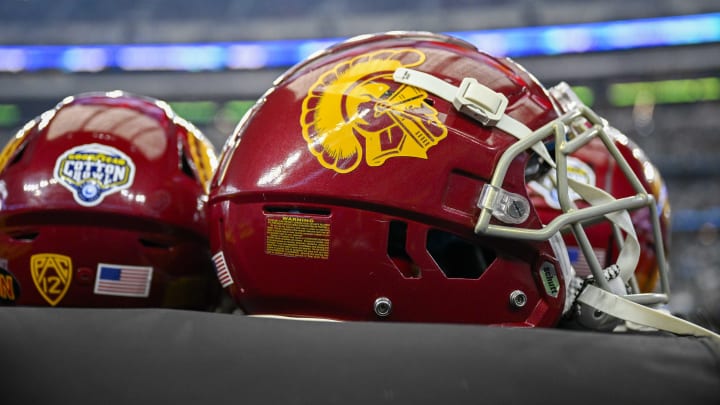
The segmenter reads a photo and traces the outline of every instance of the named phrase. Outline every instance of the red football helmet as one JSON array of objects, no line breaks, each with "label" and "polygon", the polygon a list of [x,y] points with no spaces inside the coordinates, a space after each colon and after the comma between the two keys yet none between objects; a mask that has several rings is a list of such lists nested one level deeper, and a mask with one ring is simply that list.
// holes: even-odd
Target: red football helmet
[{"label": "red football helmet", "polygon": [[2,301],[19,305],[101,307],[166,307],[204,309],[213,305],[218,293],[207,237],[207,186],[218,161],[213,147],[200,131],[174,113],[166,103],[150,98],[115,91],[106,93],[90,93],[69,97],[22,128],[0,154],[0,259],[2,266],[0,297]]},{"label": "red football helmet", "polygon": [[[567,157],[568,175],[578,181],[595,186],[619,198],[628,197],[636,193],[615,160],[599,139],[594,139]],[[643,150],[632,140],[614,128],[608,128],[608,133],[619,151],[637,176],[646,191],[653,195],[657,205],[664,250],[661,254],[667,258],[670,243],[671,211],[665,186],[659,171],[649,160]],[[654,240],[653,227],[649,208],[632,210],[630,214],[641,246],[639,261],[630,286],[637,292],[648,293],[658,290],[659,273],[656,246]],[[530,199],[544,223],[548,223],[562,213],[557,196],[557,189],[552,180],[552,172],[528,183]],[[613,233],[612,228],[608,222],[604,221],[591,226],[586,227],[587,236],[593,247],[594,256],[603,267],[609,266],[617,260],[619,236]],[[569,232],[565,237],[571,262],[576,272],[583,278],[591,273],[589,265],[583,254],[577,241]],[[562,112],[567,112],[573,108],[567,102],[579,103],[578,99],[566,83],[562,83],[550,89],[550,93],[557,102]],[[582,199],[579,195],[571,192],[572,198],[576,200]],[[580,130],[587,127],[586,123]]]},{"label": "red football helmet", "polygon": [[[226,143],[210,192],[211,245],[220,281],[246,313],[346,320],[387,320],[433,322],[459,322],[517,326],[554,326],[568,312],[578,290],[570,288],[574,275],[560,231],[569,228],[582,234],[585,222],[609,217],[627,234],[626,210],[655,204],[651,196],[633,180],[634,195],[618,200],[586,187],[582,191],[592,203],[582,209],[561,195],[563,213],[545,225],[528,196],[526,182],[555,167],[562,195],[568,193],[565,156],[593,138],[609,139],[604,121],[584,106],[562,115],[546,90],[523,68],[511,60],[492,57],[459,40],[431,33],[395,32],[354,38],[317,54],[286,72],[249,112]],[[632,263],[625,254],[612,271],[597,270],[594,283],[600,290],[621,293],[613,280],[625,279]],[[568,126],[581,118],[590,121],[592,130],[569,139]],[[623,174],[635,177],[624,162]]]}]

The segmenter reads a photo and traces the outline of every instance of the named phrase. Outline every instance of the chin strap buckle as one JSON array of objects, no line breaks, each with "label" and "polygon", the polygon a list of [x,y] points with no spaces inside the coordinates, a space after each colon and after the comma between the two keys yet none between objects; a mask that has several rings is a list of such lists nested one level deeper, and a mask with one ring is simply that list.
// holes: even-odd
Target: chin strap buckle
[{"label": "chin strap buckle", "polygon": [[474,78],[463,78],[459,88],[434,76],[420,71],[404,68],[398,68],[393,75],[395,81],[424,89],[452,103],[457,110],[470,116],[485,126],[495,126],[503,117],[508,104],[508,99],[503,95],[481,84]]},{"label": "chin strap buckle", "polygon": [[[467,77],[463,79],[459,87],[430,74],[407,68],[397,68],[393,74],[393,80],[400,83],[420,88],[451,103],[455,109],[479,122],[484,126],[497,128],[520,140],[532,135],[533,131],[522,123],[505,114],[509,102],[506,96],[478,82],[475,78]],[[552,167],[555,167],[555,162],[542,142],[538,141],[531,148]]]},{"label": "chin strap buckle", "polygon": [[453,106],[460,111],[472,117],[481,123],[486,126],[495,126],[503,116],[508,104],[508,99],[502,94],[494,91],[479,83],[473,78],[464,78],[456,94],[452,101]]}]

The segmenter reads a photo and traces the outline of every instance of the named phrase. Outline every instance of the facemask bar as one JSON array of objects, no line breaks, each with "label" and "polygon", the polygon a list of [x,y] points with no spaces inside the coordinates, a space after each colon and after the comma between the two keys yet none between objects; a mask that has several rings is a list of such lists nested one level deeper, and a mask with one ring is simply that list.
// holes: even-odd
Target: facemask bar
[{"label": "facemask bar", "polygon": [[[517,138],[516,142],[506,150],[499,160],[490,182],[485,185],[477,204],[480,211],[474,230],[478,234],[535,241],[547,241],[562,231],[573,232],[588,262],[596,285],[607,291],[614,291],[605,275],[614,268],[602,269],[593,252],[592,246],[582,226],[605,216],[617,228],[618,224],[630,237],[620,244],[624,248],[628,241],[637,240],[627,211],[646,207],[650,209],[657,253],[658,268],[662,291],[658,294],[632,294],[624,297],[630,300],[644,305],[666,303],[669,293],[668,272],[655,198],[646,191],[628,163],[617,148],[610,133],[614,129],[603,119],[579,100],[568,86],[557,91],[565,93],[555,101],[567,107],[567,111],[557,119],[534,131],[505,114],[504,96],[470,78],[465,78],[459,88],[434,76],[410,69],[401,68],[395,71],[394,79],[398,82],[415,86],[423,89],[453,103],[456,109],[477,120],[484,126],[495,127]],[[517,156],[532,149],[551,166],[556,166],[556,183],[562,213],[541,229],[526,229],[497,223],[514,224],[523,223],[516,219],[529,204],[523,196],[507,192],[502,188],[505,177],[510,166]],[[635,191],[635,195],[618,199],[594,187],[580,184],[568,179],[567,157],[595,138],[599,138],[613,157]],[[622,259],[627,265],[620,269],[623,282],[629,282],[635,269],[639,252],[639,246],[629,246],[629,260]],[[571,188],[582,196],[590,205],[584,208],[577,208],[570,197]],[[549,136],[555,140],[555,157],[551,159],[543,143]],[[491,223],[493,217],[499,221]],[[580,123],[590,123],[581,127]],[[575,131],[570,133],[571,125]]]},{"label": "facemask bar", "polygon": [[[541,241],[546,240],[556,233],[569,229],[573,232],[587,260],[596,283],[605,290],[610,290],[599,263],[593,253],[591,245],[582,225],[613,213],[648,207],[651,212],[652,223],[657,255],[661,294],[633,294],[625,297],[635,302],[645,304],[667,303],[669,292],[668,273],[657,207],[654,197],[646,192],[641,183],[614,143],[607,122],[586,106],[581,104],[555,120],[545,125],[526,138],[519,141],[509,148],[500,159],[492,178],[487,188],[501,190],[506,173],[513,160],[532,145],[550,136],[554,136],[555,144],[556,183],[562,213],[541,229],[522,229],[489,223],[494,214],[489,207],[494,207],[496,197],[492,191],[485,193],[478,204],[481,210],[475,229],[476,233],[500,237],[505,237]],[[595,138],[599,138],[613,157],[635,191],[635,195],[618,199],[611,198],[580,209],[575,206],[570,197],[571,186],[567,174],[567,156]],[[583,119],[592,124],[580,133],[570,136],[568,127]],[[613,223],[614,233],[619,236],[617,225]],[[578,185],[572,185],[573,190],[577,191]]]},{"label": "facemask bar", "polygon": [[[561,82],[547,90],[552,100],[557,103],[560,112],[567,113],[585,106],[578,96],[566,82]],[[583,133],[588,127],[588,122],[583,116],[572,121],[570,128],[569,137],[573,138],[579,134]],[[612,236],[618,250],[622,249],[622,234],[617,224],[611,222]],[[640,290],[634,272],[631,277],[627,281],[632,292],[636,295]],[[669,296],[669,285],[667,277],[660,277],[661,287],[662,291]],[[654,237],[661,242],[656,248],[663,248],[662,244],[662,235],[659,235],[659,226],[654,229]],[[658,218],[658,209],[656,204],[652,204],[651,213],[653,219]],[[612,127],[606,127],[606,131],[611,133],[611,135],[623,135],[619,131]],[[656,255],[662,256],[661,259],[665,259],[664,252],[657,251]],[[604,119],[602,124],[607,125]]]}]

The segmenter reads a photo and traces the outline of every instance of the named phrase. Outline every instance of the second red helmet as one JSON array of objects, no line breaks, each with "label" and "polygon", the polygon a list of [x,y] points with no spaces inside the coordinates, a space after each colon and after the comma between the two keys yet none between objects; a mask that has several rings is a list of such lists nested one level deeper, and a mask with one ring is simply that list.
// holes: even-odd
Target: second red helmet
[{"label": "second red helmet", "polygon": [[218,289],[209,253],[206,210],[208,182],[217,164],[214,148],[201,132],[174,113],[166,103],[152,98],[116,91],[105,93],[90,93],[69,97],[28,124],[9,142],[0,155],[0,262],[3,272],[2,300],[6,303],[21,305],[91,307],[167,307],[205,309],[213,305]]}]

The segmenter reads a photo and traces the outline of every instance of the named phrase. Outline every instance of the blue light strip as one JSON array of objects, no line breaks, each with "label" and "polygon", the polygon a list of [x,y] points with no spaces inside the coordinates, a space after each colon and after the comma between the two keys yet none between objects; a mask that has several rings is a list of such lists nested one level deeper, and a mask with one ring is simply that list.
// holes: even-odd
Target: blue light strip
[{"label": "blue light strip", "polygon": [[720,207],[715,206],[702,210],[681,210],[677,212],[673,212],[672,219],[672,231],[677,233],[682,232],[695,232],[704,229],[716,229],[720,228]]},{"label": "blue light strip", "polygon": [[720,41],[720,13],[633,20],[553,26],[534,27],[473,32],[451,32],[450,34],[461,38],[494,55],[515,57],[590,52],[601,52],[654,47],[702,44]]},{"label": "blue light strip", "polygon": [[[45,70],[58,70],[72,72],[95,72],[116,69],[126,71],[203,71],[257,69],[287,67],[299,62],[314,52],[341,41],[346,38],[324,38],[326,39],[208,43],[166,44],[19,46],[0,46],[0,72],[31,72]],[[701,44],[720,42],[720,13],[567,25],[531,27],[478,31],[447,32],[452,35],[459,37],[494,55],[516,57],[611,51],[641,48]]]}]

